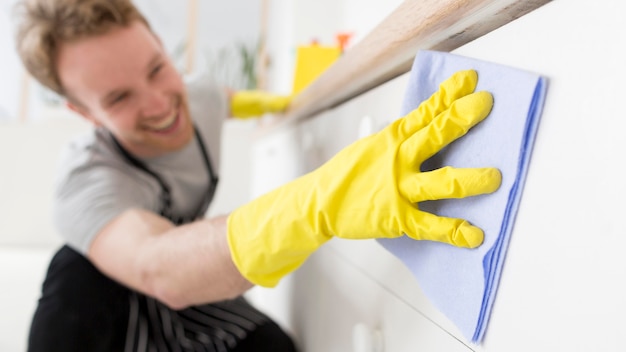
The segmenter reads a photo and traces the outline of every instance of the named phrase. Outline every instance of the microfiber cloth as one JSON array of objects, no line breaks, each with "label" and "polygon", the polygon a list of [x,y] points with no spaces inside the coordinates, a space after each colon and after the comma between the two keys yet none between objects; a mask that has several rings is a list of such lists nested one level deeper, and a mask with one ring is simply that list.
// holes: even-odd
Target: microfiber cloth
[{"label": "microfiber cloth", "polygon": [[505,66],[451,54],[431,51],[420,51],[414,61],[402,110],[403,115],[414,109],[437,90],[440,83],[457,71],[471,69],[478,72],[478,84],[476,91],[485,90],[491,92],[494,98],[494,106],[489,116],[466,134],[445,148],[422,165],[423,172],[444,166],[465,167],[496,167],[502,172],[502,185],[495,193],[460,199],[432,201],[419,204],[420,209],[443,216],[465,219],[484,230],[485,236],[484,243],[476,249],[464,249],[437,242],[417,241],[404,237],[393,239],[380,239],[379,243],[403,261],[415,276],[424,292],[434,305],[452,321],[468,339],[475,343],[480,343],[484,335],[495,298],[504,260],[518,207],[547,87],[547,80],[540,75]]}]

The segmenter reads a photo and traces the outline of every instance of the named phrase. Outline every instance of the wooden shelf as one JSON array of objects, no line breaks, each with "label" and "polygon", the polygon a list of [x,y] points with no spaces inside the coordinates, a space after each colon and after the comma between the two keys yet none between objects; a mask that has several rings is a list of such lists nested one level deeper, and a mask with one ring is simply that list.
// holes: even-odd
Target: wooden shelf
[{"label": "wooden shelf", "polygon": [[549,2],[549,0],[408,0],[404,2],[359,43],[350,49],[334,64],[315,81],[295,98],[286,114],[260,128],[260,135],[264,135],[279,128],[313,116],[327,109],[334,107],[410,70],[413,59],[420,49],[450,51],[494,30]]}]

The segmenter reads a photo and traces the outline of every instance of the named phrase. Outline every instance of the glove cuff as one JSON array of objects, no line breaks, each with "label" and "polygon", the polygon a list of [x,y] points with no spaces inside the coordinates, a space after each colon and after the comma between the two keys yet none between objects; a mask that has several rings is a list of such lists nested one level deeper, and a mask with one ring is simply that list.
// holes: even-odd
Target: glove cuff
[{"label": "glove cuff", "polygon": [[287,193],[293,196],[294,190],[288,184],[253,201],[237,209],[230,214],[227,221],[227,230],[228,242],[233,262],[241,274],[249,281],[257,285],[268,287],[273,287],[277,285],[280,279],[298,268],[305,262],[309,255],[330,239],[315,221],[306,216],[308,210],[296,207],[293,203],[287,201]]}]

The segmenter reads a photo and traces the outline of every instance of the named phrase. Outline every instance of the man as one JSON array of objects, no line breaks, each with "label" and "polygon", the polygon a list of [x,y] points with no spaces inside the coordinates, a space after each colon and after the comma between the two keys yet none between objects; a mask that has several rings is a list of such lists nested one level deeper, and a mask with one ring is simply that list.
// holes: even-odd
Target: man
[{"label": "man", "polygon": [[93,132],[71,143],[61,162],[54,217],[66,244],[51,261],[28,341],[30,351],[146,351],[150,350],[293,351],[293,343],[275,324],[239,297],[254,284],[273,287],[281,278],[299,267],[313,251],[334,236],[358,239],[407,235],[417,240],[433,240],[471,248],[482,244],[482,231],[463,220],[442,218],[420,211],[415,203],[423,200],[466,197],[495,191],[500,185],[500,173],[494,168],[457,170],[446,168],[428,173],[419,173],[419,164],[489,115],[493,100],[487,92],[473,93],[478,78],[473,71],[459,72],[441,85],[441,89],[413,112],[377,134],[353,144],[317,170],[271,192],[226,215],[210,219],[203,218],[216,186],[221,122],[228,115],[247,115],[251,105],[256,113],[284,108],[285,100],[242,92],[228,96],[205,81],[184,84],[146,21],[129,0],[26,0],[18,34],[18,51],[29,72],[44,85],[66,97],[67,106],[95,125]]}]

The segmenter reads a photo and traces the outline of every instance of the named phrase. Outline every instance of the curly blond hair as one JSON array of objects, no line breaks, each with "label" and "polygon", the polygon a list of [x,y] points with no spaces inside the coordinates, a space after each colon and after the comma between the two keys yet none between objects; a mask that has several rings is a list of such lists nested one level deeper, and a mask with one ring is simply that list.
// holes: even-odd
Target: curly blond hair
[{"label": "curly blond hair", "polygon": [[58,50],[62,43],[76,40],[105,33],[115,27],[125,27],[136,21],[140,21],[150,28],[148,22],[130,0],[23,0],[18,5],[18,25],[16,35],[16,45],[18,54],[29,73],[43,85],[61,95],[66,95],[58,74],[56,65]]}]

